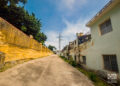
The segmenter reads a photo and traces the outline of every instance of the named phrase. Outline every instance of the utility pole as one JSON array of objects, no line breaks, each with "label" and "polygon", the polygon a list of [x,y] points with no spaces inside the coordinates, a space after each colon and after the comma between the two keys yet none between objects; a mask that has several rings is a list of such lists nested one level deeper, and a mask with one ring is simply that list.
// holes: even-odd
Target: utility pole
[{"label": "utility pole", "polygon": [[61,47],[61,43],[62,37],[60,33],[59,34],[58,38],[59,42],[59,52],[60,54]]}]

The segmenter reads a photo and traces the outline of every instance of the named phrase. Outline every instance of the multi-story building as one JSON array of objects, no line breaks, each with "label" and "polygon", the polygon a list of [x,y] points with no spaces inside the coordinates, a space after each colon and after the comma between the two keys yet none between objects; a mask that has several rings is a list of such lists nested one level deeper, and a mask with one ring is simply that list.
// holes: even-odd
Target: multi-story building
[{"label": "multi-story building", "polygon": [[120,74],[120,0],[112,0],[99,12],[98,12],[96,16],[87,23],[87,26],[91,28],[91,35],[92,39],[91,42],[90,42],[85,45],[81,46],[82,47],[88,47],[86,48],[85,48],[80,51],[81,57],[86,65],[88,67],[95,70],[101,70],[107,72],[115,72]]},{"label": "multi-story building", "polygon": [[86,33],[86,35],[82,33],[78,33],[76,34],[77,38],[73,41],[68,43],[70,44],[69,45],[65,46],[62,51],[62,55],[66,57],[67,59],[71,58],[78,63],[81,63],[80,58],[80,54],[81,48],[80,48],[83,43],[85,43],[91,39],[91,35],[89,34],[88,36]]}]

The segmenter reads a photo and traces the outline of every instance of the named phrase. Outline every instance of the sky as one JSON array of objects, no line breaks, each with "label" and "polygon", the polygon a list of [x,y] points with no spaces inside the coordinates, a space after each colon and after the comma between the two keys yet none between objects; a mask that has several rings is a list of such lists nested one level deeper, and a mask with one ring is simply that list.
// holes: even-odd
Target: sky
[{"label": "sky", "polygon": [[45,33],[47,37],[47,41],[45,43],[48,47],[48,45],[52,45],[56,47],[58,49],[59,44],[58,37],[60,33],[62,35],[61,48],[61,49],[65,46],[69,44],[69,42],[74,41],[76,37],[76,33],[80,33],[81,32],[85,34],[86,33],[90,33],[90,29],[89,28],[85,26],[88,21],[93,17],[94,17],[96,13],[97,13],[103,8],[105,4],[106,4],[111,0],[28,0],[27,4],[25,5],[25,9],[29,11],[31,13],[33,12],[37,18],[41,20],[42,26],[41,31]]}]

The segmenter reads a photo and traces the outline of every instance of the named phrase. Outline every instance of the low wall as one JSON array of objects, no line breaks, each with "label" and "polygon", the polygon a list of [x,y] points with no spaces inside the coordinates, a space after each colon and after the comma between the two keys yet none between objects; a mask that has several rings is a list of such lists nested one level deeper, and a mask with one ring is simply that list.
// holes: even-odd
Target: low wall
[{"label": "low wall", "polygon": [[31,38],[15,27],[0,17],[0,51],[6,54],[6,60],[4,61],[9,61],[22,59],[29,58],[36,58],[51,55],[49,54],[53,54],[47,47],[43,46],[43,45],[32,38]]}]

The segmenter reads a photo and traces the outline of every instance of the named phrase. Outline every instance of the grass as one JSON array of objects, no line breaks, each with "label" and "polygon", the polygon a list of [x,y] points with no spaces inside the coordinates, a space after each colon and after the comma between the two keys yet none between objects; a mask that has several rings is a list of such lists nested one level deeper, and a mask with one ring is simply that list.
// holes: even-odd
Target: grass
[{"label": "grass", "polygon": [[67,59],[63,56],[60,57],[66,61],[66,62],[70,64],[74,67],[78,66],[77,65],[76,62],[71,59],[69,60]]},{"label": "grass", "polygon": [[86,70],[78,65],[79,64],[75,64],[77,63],[71,59],[69,59],[69,60],[64,57],[65,56],[60,56],[62,59],[77,69],[85,75],[93,82],[95,86],[111,86],[109,84],[104,81],[98,76],[93,72]]},{"label": "grass", "polygon": [[101,77],[97,76],[94,72],[91,72],[79,67],[76,68],[85,75],[93,82],[95,86],[111,86],[105,82],[101,79],[99,78]]},{"label": "grass", "polygon": [[25,59],[14,61],[10,62],[6,62],[2,68],[1,67],[0,72],[3,72],[19,64],[21,64],[25,62],[27,62],[31,60],[35,60],[32,58],[27,58],[29,59]]}]

